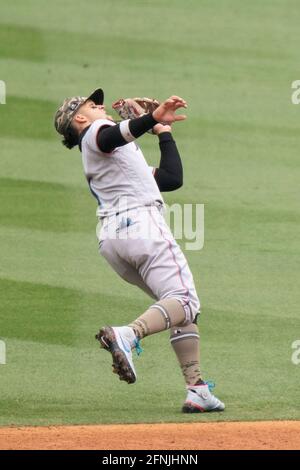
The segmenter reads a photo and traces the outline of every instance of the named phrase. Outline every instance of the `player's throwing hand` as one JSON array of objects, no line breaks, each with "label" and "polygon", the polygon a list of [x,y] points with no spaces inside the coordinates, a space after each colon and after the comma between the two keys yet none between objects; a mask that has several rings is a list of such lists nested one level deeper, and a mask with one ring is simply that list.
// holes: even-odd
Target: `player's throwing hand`
[{"label": "player's throwing hand", "polygon": [[185,100],[177,96],[172,96],[163,102],[154,110],[152,114],[153,118],[159,122],[166,123],[171,123],[176,121],[180,121],[186,119],[186,115],[180,114],[179,115],[175,114],[176,110],[180,108],[187,108],[187,104]]}]

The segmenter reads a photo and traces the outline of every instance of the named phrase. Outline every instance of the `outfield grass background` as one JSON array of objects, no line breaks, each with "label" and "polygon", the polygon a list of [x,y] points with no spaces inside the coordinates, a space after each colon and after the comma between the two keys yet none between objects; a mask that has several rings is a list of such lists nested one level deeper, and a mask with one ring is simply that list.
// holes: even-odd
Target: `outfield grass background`
[{"label": "outfield grass background", "polygon": [[[300,337],[299,302],[299,215],[299,119],[300,107],[291,104],[291,82],[299,78],[299,3],[295,0],[254,0],[248,3],[237,0],[156,0],[148,1],[128,0],[74,1],[17,0],[1,4],[0,23],[0,78],[7,84],[7,105],[0,105],[0,336],[7,344],[7,364],[0,367],[0,425],[21,424],[87,423],[288,419],[300,419],[299,388],[300,367],[291,364],[292,342]],[[139,380],[133,387],[119,382],[111,372],[109,356],[98,348],[93,335],[102,324],[128,323],[147,307],[149,300],[144,294],[120,280],[97,254],[95,204],[84,179],[79,151],[70,152],[63,148],[53,129],[53,116],[63,97],[87,93],[99,86],[104,87],[107,104],[122,96],[147,95],[162,99],[176,93],[189,101],[188,120],[173,127],[184,163],[185,179],[183,189],[165,196],[167,202],[205,203],[205,248],[200,252],[186,252],[200,294],[203,310],[199,326],[202,340],[202,367],[205,377],[217,381],[216,394],[227,403],[225,414],[186,416],[179,412],[185,396],[184,384],[166,333],[148,338],[144,343],[144,353],[136,362]],[[141,145],[150,164],[158,163],[158,146],[150,135],[141,138]]]}]

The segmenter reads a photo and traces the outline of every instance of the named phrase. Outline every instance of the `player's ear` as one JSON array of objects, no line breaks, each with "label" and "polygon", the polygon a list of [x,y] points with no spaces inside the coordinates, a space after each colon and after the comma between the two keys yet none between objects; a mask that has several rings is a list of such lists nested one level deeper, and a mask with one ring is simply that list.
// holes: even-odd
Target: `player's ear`
[{"label": "player's ear", "polygon": [[87,117],[82,114],[79,113],[75,115],[73,119],[74,119],[74,121],[81,124],[87,122]]}]

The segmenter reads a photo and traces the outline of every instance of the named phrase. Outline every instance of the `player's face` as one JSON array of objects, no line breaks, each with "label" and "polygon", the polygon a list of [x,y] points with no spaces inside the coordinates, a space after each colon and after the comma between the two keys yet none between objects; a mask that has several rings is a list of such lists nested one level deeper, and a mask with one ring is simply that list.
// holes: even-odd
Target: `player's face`
[{"label": "player's face", "polygon": [[89,100],[81,106],[78,112],[78,114],[80,114],[87,118],[88,122],[93,122],[98,119],[105,119],[108,117],[106,113],[105,106],[106,105],[96,105],[93,101]]},{"label": "player's face", "polygon": [[113,121],[112,117],[106,114],[105,105],[96,105],[93,101],[89,100],[82,105],[81,105],[79,109],[75,115],[72,122],[76,125],[79,126],[79,130],[89,125],[98,119],[108,119]]},{"label": "player's face", "polygon": [[[107,115],[106,112],[105,106],[104,104],[100,105],[95,104],[93,101],[89,100],[83,104],[79,109],[77,113],[76,112],[75,120],[82,122],[82,118],[86,118],[84,119],[87,123],[91,123],[98,119],[106,119],[113,120],[112,116]],[[77,120],[76,116],[78,116]]]}]

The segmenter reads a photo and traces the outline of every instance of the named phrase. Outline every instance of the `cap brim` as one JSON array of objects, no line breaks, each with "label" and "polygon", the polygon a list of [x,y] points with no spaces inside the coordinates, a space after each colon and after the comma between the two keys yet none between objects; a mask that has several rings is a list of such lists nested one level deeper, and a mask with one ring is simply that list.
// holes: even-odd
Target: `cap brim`
[{"label": "cap brim", "polygon": [[98,105],[102,105],[104,100],[104,93],[102,89],[100,88],[98,89],[97,89],[88,97],[86,101],[89,100],[93,101],[94,103]]}]

